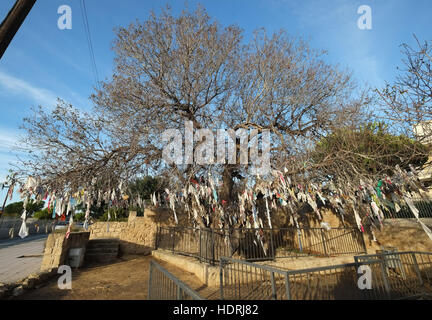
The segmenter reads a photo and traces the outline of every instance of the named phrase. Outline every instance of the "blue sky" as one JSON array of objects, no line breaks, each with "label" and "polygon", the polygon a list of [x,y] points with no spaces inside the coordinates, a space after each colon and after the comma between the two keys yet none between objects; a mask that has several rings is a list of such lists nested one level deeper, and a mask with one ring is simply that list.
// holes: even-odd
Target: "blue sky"
[{"label": "blue sky", "polygon": [[[245,31],[246,39],[255,29],[263,27],[270,31],[285,29],[290,33],[310,40],[312,47],[327,50],[327,61],[349,68],[360,83],[378,88],[386,81],[392,81],[396,74],[396,67],[401,64],[400,43],[414,44],[413,33],[421,40],[432,40],[430,17],[432,2],[428,0],[411,1],[407,0],[297,0],[202,0],[186,2],[191,9],[201,3],[212,17],[224,25],[237,24]],[[95,84],[78,0],[38,0],[0,62],[0,182],[5,176],[10,163],[15,161],[13,147],[21,133],[19,129],[23,117],[29,114],[31,106],[43,105],[48,108],[53,107],[56,97],[60,97],[82,109],[89,109],[91,105],[88,99]],[[97,67],[101,80],[111,75],[113,64],[113,55],[111,49],[115,26],[124,26],[136,20],[145,20],[152,9],[157,10],[169,3],[175,14],[183,10],[185,1],[116,0],[86,0],[87,9]],[[58,7],[65,4],[72,7],[72,30],[58,30],[57,21],[60,16],[57,12]],[[372,30],[360,30],[357,26],[358,15],[357,10],[361,5],[369,5],[372,9]],[[0,0],[0,19],[4,18],[16,0]],[[4,195],[0,191],[1,201]]]}]

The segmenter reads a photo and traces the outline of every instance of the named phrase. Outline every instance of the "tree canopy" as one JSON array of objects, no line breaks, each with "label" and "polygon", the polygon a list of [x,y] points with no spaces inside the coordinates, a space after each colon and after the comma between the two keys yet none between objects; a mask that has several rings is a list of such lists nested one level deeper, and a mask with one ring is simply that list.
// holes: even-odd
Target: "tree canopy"
[{"label": "tree canopy", "polygon": [[[15,202],[10,204],[5,207],[4,213],[7,214],[20,214],[22,213],[24,209],[23,205],[23,201],[19,201],[21,202]],[[45,202],[41,201],[34,201],[32,198],[27,205],[27,213],[30,214],[42,210],[45,205]]]},{"label": "tree canopy", "polygon": [[[257,30],[250,40],[246,40],[243,32],[237,25],[223,26],[211,19],[203,8],[199,7],[194,11],[184,11],[175,18],[167,8],[158,15],[152,12],[147,20],[117,29],[113,47],[115,54],[115,66],[112,78],[102,83],[92,96],[94,111],[85,114],[61,99],[53,112],[42,108],[35,110],[37,116],[26,118],[23,126],[27,133],[25,141],[30,157],[21,167],[21,174],[37,176],[52,190],[77,190],[83,187],[110,190],[123,180],[129,182],[149,171],[168,177],[173,185],[180,184],[197,175],[212,172],[220,176],[223,181],[222,199],[229,199],[234,187],[234,177],[242,173],[246,178],[250,164],[241,164],[238,158],[234,164],[200,165],[194,163],[181,166],[168,165],[162,161],[163,142],[162,133],[168,129],[184,129],[185,121],[192,121],[195,130],[203,128],[211,130],[223,128],[270,131],[272,140],[271,159],[273,167],[294,166],[293,157],[304,156],[305,145],[312,145],[334,128],[360,122],[365,118],[364,109],[369,100],[367,93],[358,89],[349,72],[325,61],[325,52],[311,48],[306,41],[289,35],[283,30],[270,34],[263,29]],[[194,151],[203,141],[194,141]],[[232,138],[238,149],[240,140]]]},{"label": "tree canopy", "polygon": [[345,179],[350,177],[353,171],[359,179],[371,176],[387,175],[392,176],[397,165],[402,168],[410,171],[409,165],[420,167],[427,162],[430,148],[419,142],[402,135],[395,135],[390,133],[386,124],[381,122],[367,124],[356,128],[338,128],[333,132],[319,141],[316,145],[311,155],[314,163],[319,164],[319,171],[324,175],[332,177]]}]

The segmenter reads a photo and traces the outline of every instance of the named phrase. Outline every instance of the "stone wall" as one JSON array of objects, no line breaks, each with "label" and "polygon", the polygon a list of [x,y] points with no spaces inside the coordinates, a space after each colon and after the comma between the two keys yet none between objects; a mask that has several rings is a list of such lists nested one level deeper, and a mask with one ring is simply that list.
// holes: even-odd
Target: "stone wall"
[{"label": "stone wall", "polygon": [[48,236],[45,246],[45,249],[42,263],[41,268],[42,271],[57,268],[62,265],[67,264],[69,249],[74,248],[85,248],[89,240],[90,234],[89,232],[79,232],[75,233],[71,233],[67,240],[64,233],[53,233]]},{"label": "stone wall", "polygon": [[[19,218],[9,217],[5,217],[0,219],[0,239],[16,238],[17,237],[23,221]],[[55,222],[51,220],[40,220],[29,218],[26,222],[27,227],[30,235],[41,234],[47,234],[52,232]]]},{"label": "stone wall", "polygon": [[90,239],[112,239],[110,238],[120,239],[121,235],[126,229],[128,225],[128,222],[97,222],[89,226],[90,235]]},{"label": "stone wall", "polygon": [[[372,241],[373,237],[368,232],[364,234],[365,242],[369,252],[374,254],[376,250],[380,250],[382,246],[397,248],[400,252],[405,251],[413,251],[432,252],[432,242],[416,219],[384,219],[382,230],[376,229],[374,230],[376,241]],[[420,219],[431,229],[432,229],[432,219]]]},{"label": "stone wall", "polygon": [[114,238],[120,240],[120,254],[150,254],[155,247],[155,243],[157,228],[159,224],[156,218],[159,213],[146,209],[144,217],[137,217],[135,212],[131,212],[129,216],[128,222],[98,222],[90,226],[90,240],[95,239],[109,239]]},{"label": "stone wall", "polygon": [[192,257],[183,256],[179,255],[163,250],[159,249],[152,252],[152,256],[158,259],[169,263],[179,268],[187,271],[194,274],[201,282],[210,287],[218,287],[220,284],[220,268],[218,265],[212,266],[206,263],[201,263],[196,259]]}]

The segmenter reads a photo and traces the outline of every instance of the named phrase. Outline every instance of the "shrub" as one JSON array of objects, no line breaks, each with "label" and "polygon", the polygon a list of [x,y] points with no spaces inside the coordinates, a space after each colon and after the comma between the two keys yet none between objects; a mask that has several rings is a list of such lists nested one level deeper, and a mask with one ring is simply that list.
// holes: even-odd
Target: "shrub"
[{"label": "shrub", "polygon": [[108,221],[108,211],[110,214],[110,221],[127,221],[129,215],[129,211],[127,209],[123,208],[110,208],[109,210],[105,211],[103,215],[99,218],[99,220],[104,221]]},{"label": "shrub", "polygon": [[[24,210],[23,203],[21,200],[20,202],[18,202],[12,203],[5,207],[5,214],[11,215],[16,214],[20,215],[23,211]],[[32,199],[28,202],[27,209],[27,214],[31,214],[35,212],[41,211],[45,205],[45,201],[36,202]]]},{"label": "shrub", "polygon": [[52,210],[48,210],[47,208],[40,211],[35,212],[33,216],[35,218],[41,220],[51,220],[52,218]]},{"label": "shrub", "polygon": [[129,207],[129,211],[135,211],[137,212],[137,216],[139,217],[143,217],[144,215],[144,209],[138,207],[134,207],[133,206]]},{"label": "shrub", "polygon": [[12,203],[10,204],[5,207],[4,213],[8,215],[19,215],[23,210],[23,202],[21,201],[22,202],[18,202]]},{"label": "shrub", "polygon": [[85,213],[78,213],[74,215],[73,218],[75,222],[84,222],[85,220]]}]

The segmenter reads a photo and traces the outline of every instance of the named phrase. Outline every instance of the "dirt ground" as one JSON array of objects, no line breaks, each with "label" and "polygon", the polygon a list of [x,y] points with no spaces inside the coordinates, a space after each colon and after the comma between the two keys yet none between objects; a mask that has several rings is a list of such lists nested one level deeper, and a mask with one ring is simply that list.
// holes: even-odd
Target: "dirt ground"
[{"label": "dirt ground", "polygon": [[[155,258],[151,256],[125,256],[108,265],[94,265],[77,270],[73,270],[72,290],[60,290],[57,285],[58,277],[42,287],[27,293],[16,299],[23,300],[143,300],[147,299],[149,268],[150,261]],[[379,242],[367,244],[373,254],[382,245],[397,247],[400,251],[408,250],[432,251],[432,243],[423,230],[416,222],[403,221],[399,223],[389,223],[381,232],[377,232],[376,236]],[[218,288],[208,288],[193,274],[162,261],[154,259],[161,265],[196,291],[205,299],[219,299],[219,294]],[[306,260],[304,267],[296,265],[296,269],[302,269],[306,267],[313,267]],[[344,264],[349,261],[339,261]],[[292,269],[291,266],[285,269]]]},{"label": "dirt ground", "polygon": [[60,290],[57,285],[57,278],[53,280],[43,287],[33,290],[15,299],[20,300],[143,300],[147,299],[149,268],[150,261],[153,259],[170,272],[179,278],[202,296],[206,298],[210,298],[215,297],[216,293],[208,288],[197,278],[194,275],[165,262],[155,259],[151,256],[127,256],[119,259],[114,263],[107,265],[91,266],[77,270],[73,270],[72,279],[72,290]]}]

